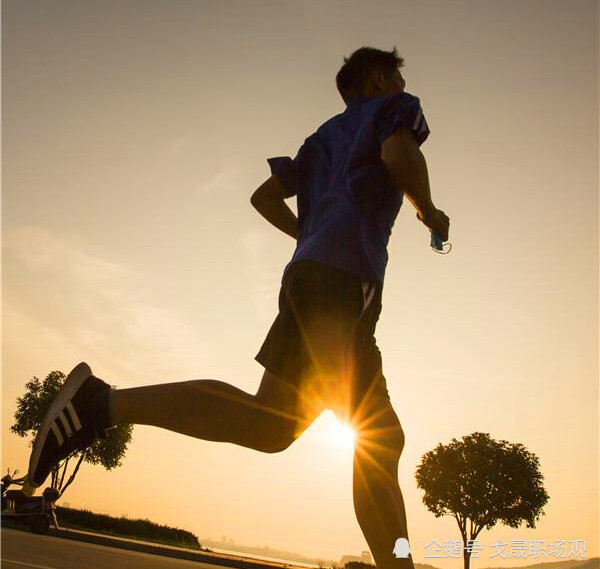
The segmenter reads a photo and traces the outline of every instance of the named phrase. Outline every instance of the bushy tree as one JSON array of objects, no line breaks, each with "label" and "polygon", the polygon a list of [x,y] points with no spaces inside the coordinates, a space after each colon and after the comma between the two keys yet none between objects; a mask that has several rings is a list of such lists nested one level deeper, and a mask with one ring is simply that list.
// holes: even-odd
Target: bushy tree
[{"label": "bushy tree", "polygon": [[[91,446],[84,451],[78,451],[71,454],[51,471],[51,486],[63,494],[66,489],[73,481],[83,461],[95,465],[99,464],[108,470],[121,466],[123,458],[132,435],[133,425],[124,424],[106,431],[106,438],[97,438]],[[36,377],[25,384],[25,394],[17,398],[17,409],[14,416],[16,422],[10,427],[10,431],[22,437],[31,436],[30,447],[38,432],[45,414],[53,400],[66,380],[65,374],[59,371],[51,371],[43,381]],[[66,476],[70,462],[76,464],[68,478]]]},{"label": "bushy tree", "polygon": [[520,443],[512,444],[505,440],[493,440],[488,433],[475,432],[459,441],[453,438],[447,446],[440,444],[433,450],[425,454],[416,472],[417,486],[424,491],[423,502],[436,517],[451,515],[457,520],[463,541],[464,568],[468,569],[472,551],[467,540],[474,540],[483,528],[490,529],[500,522],[516,529],[524,520],[529,528],[535,528],[535,523],[543,513],[542,509],[549,499],[543,485],[543,477],[539,469],[539,459]]}]

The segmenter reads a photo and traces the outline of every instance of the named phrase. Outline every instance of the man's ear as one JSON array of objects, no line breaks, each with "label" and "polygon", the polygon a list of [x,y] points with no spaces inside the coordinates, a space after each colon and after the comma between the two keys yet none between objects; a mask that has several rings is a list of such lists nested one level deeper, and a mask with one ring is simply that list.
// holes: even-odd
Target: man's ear
[{"label": "man's ear", "polygon": [[370,78],[370,81],[373,89],[377,92],[384,92],[387,81],[383,70],[377,68],[372,71]]}]

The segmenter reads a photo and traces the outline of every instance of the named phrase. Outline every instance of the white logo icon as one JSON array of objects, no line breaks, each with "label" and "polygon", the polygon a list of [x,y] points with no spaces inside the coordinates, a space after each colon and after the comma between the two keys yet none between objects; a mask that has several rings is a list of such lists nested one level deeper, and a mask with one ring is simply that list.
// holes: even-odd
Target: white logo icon
[{"label": "white logo icon", "polygon": [[410,553],[410,547],[407,538],[398,538],[395,543],[395,547],[394,548],[393,553],[396,558],[407,558]]}]

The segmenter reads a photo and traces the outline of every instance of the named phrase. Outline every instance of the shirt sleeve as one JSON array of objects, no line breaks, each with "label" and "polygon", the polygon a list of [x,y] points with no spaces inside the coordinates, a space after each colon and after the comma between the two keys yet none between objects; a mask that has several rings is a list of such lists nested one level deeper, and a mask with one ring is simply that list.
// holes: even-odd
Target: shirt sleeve
[{"label": "shirt sleeve", "polygon": [[420,103],[419,98],[408,93],[401,93],[391,96],[382,110],[376,129],[377,138],[380,145],[387,138],[400,126],[414,133],[419,147],[428,138],[430,131]]},{"label": "shirt sleeve", "polygon": [[287,197],[293,196],[297,193],[296,172],[296,161],[290,157],[286,156],[276,157],[268,158],[267,161],[271,169],[271,173],[277,177],[279,181],[285,188]]}]

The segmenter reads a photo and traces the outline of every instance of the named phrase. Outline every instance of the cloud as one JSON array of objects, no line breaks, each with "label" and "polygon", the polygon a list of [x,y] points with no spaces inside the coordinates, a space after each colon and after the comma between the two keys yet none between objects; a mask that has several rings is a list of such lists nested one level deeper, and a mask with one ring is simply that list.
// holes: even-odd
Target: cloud
[{"label": "cloud", "polygon": [[195,140],[195,136],[189,133],[183,134],[171,140],[168,145],[169,149],[171,155],[177,155],[183,152],[192,146]]},{"label": "cloud", "polygon": [[240,234],[240,242],[244,255],[248,287],[257,316],[265,321],[273,318],[276,313],[277,305],[277,300],[282,271],[281,265],[275,260],[270,261],[265,254],[269,247],[269,234],[267,230],[257,229],[248,229]]},{"label": "cloud", "polygon": [[[132,370],[133,375],[157,376],[195,370],[205,356],[206,350],[195,325],[183,316],[163,306],[147,287],[144,275],[88,252],[86,244],[36,227],[21,227],[7,233],[4,243],[5,300],[16,329],[25,325],[29,336],[23,339],[33,350],[45,347],[36,343],[46,338],[61,337],[60,346],[76,347],[83,357],[90,357],[102,362]],[[10,322],[5,327],[6,336],[12,333]]]},{"label": "cloud", "polygon": [[220,170],[207,181],[201,184],[198,191],[203,194],[221,193],[239,187],[239,172],[237,167],[228,167],[227,168]]}]

